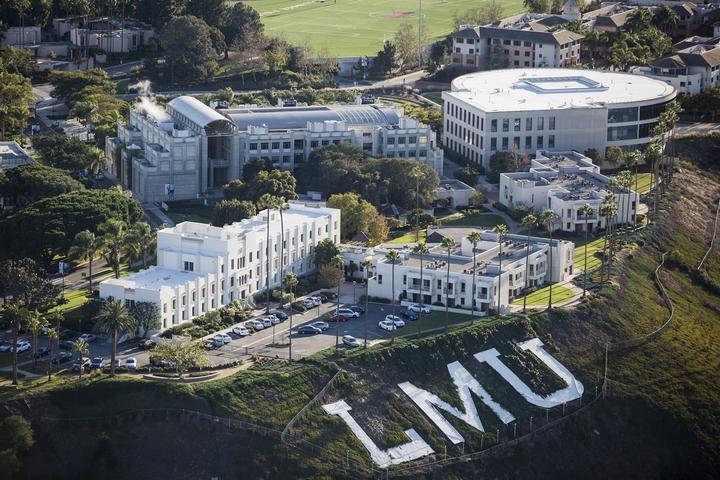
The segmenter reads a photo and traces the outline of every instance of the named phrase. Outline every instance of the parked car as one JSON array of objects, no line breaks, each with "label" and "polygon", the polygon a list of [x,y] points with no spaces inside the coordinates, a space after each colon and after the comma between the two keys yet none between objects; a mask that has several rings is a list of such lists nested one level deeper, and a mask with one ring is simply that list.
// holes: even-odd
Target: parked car
[{"label": "parked car", "polygon": [[218,333],[213,337],[216,342],[220,341],[224,344],[231,343],[232,339],[228,334],[224,333]]},{"label": "parked car", "polygon": [[49,323],[47,323],[42,326],[40,331],[42,335],[47,335],[48,331],[54,327]]},{"label": "parked car", "polygon": [[327,322],[321,321],[317,321],[310,324],[310,325],[319,329],[322,331],[327,331],[330,327],[330,326]]},{"label": "parked car", "polygon": [[[218,346],[214,340],[215,339],[211,339],[203,341],[202,345],[205,350],[213,350],[217,348],[218,348]],[[153,358],[152,356],[151,359]]]},{"label": "parked car", "polygon": [[360,342],[354,337],[350,335],[344,335],[342,339],[343,344],[351,348],[358,347],[360,346]]},{"label": "parked car", "polygon": [[75,338],[76,334],[74,331],[65,328],[61,328],[59,334],[59,339],[61,340],[65,340],[73,338]]},{"label": "parked car", "polygon": [[303,305],[308,309],[312,308],[316,306],[315,301],[314,303],[312,299],[307,298],[303,300]]},{"label": "parked car", "polygon": [[51,363],[56,364],[64,363],[64,362],[68,361],[72,358],[72,354],[69,352],[59,351],[53,358],[51,362]]},{"label": "parked car", "polygon": [[24,341],[19,341],[17,344],[17,353],[23,353],[30,350],[32,346],[31,342],[23,340]]},{"label": "parked car", "polygon": [[175,362],[171,360],[159,359],[153,356],[151,356],[149,361],[151,365],[155,367],[166,368],[174,368],[176,364],[175,363]]},{"label": "parked car", "polygon": [[357,305],[353,305],[346,307],[356,312],[360,315],[364,314],[366,312],[365,308],[362,307]]},{"label": "parked car", "polygon": [[82,364],[78,358],[75,362],[74,361],[72,368],[75,371],[79,371],[81,367],[83,371],[84,372],[90,369],[91,363],[90,359],[85,357],[83,357],[82,362]]},{"label": "parked car", "polygon": [[261,321],[265,329],[266,328],[271,328],[273,324],[272,323],[271,319],[267,317],[264,317]]},{"label": "parked car", "polygon": [[389,314],[385,317],[385,321],[394,323],[396,327],[400,328],[405,326],[405,322],[398,316]]},{"label": "parked car", "polygon": [[130,357],[125,360],[124,367],[129,370],[135,370],[137,367],[137,361],[134,357]]},{"label": "parked car", "polygon": [[407,307],[407,311],[412,311],[416,313],[430,313],[431,309],[427,305],[419,304],[412,304]]},{"label": "parked car", "polygon": [[93,369],[99,369],[103,368],[104,364],[104,360],[103,357],[95,357],[91,360],[90,364],[90,368]]},{"label": "parked car", "polygon": [[78,340],[83,340],[88,343],[92,343],[92,342],[96,341],[97,337],[95,335],[88,333],[84,333],[78,337]]},{"label": "parked car", "polygon": [[74,346],[75,342],[71,340],[61,340],[60,342],[59,340],[59,345],[60,349],[71,350]]},{"label": "parked car", "polygon": [[144,339],[146,340],[141,340],[138,345],[139,348],[145,350],[149,350],[153,349],[156,345],[156,341],[155,343],[154,341],[149,339]]},{"label": "parked car", "polygon": [[246,326],[248,326],[252,328],[257,331],[258,330],[264,330],[264,323],[258,320],[254,319],[253,320],[249,320],[245,322]]},{"label": "parked car", "polygon": [[310,325],[306,325],[298,328],[297,333],[300,334],[309,334],[313,335],[322,333],[320,329]]},{"label": "parked car", "polygon": [[412,321],[416,321],[419,317],[417,313],[411,310],[407,310],[399,312],[399,316],[405,319]]},{"label": "parked car", "polygon": [[318,306],[322,304],[323,302],[321,297],[317,296],[311,296],[313,297],[308,297],[313,303],[314,306]]},{"label": "parked car", "polygon": [[281,322],[286,320],[290,317],[285,312],[281,311],[276,311],[272,313],[274,314],[273,315],[277,317]]},{"label": "parked car", "polygon": [[7,341],[4,341],[0,342],[0,352],[7,352],[11,351],[12,345],[12,343]]},{"label": "parked car", "polygon": [[341,314],[337,314],[330,316],[329,321],[332,322],[345,322],[349,320],[350,319],[346,316]]},{"label": "parked car", "polygon": [[232,333],[235,333],[234,334],[242,337],[250,335],[250,333],[248,329],[243,326],[238,325],[234,327],[233,326]]},{"label": "parked car", "polygon": [[348,317],[349,318],[357,318],[361,315],[359,313],[349,308],[338,308],[337,313]]},{"label": "parked car", "polygon": [[269,315],[265,318],[269,319],[272,325],[277,325],[281,323],[279,318],[277,316],[270,314],[272,315]]},{"label": "parked car", "polygon": [[392,322],[388,322],[390,321],[383,320],[378,323],[378,326],[382,329],[388,331],[392,331],[397,329],[396,325]]},{"label": "parked car", "polygon": [[36,352],[35,354],[35,358],[40,358],[49,355],[50,349],[47,347],[39,347]]}]

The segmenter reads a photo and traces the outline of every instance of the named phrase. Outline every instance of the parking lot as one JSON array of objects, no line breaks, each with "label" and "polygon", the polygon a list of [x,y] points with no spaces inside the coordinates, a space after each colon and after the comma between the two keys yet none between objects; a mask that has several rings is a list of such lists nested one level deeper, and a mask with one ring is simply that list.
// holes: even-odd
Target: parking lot
[{"label": "parking lot", "polygon": [[[392,312],[392,307],[386,304],[370,303],[367,311],[358,318],[352,318],[345,322],[329,322],[330,328],[317,335],[296,333],[299,327],[310,324],[318,320],[327,321],[326,314],[333,312],[336,307],[334,302],[327,302],[302,313],[294,313],[292,317],[292,355],[295,361],[336,345],[336,337],[340,348],[345,348],[342,343],[342,336],[347,335],[355,336],[362,346],[367,328],[368,343],[390,336],[390,332],[381,329],[377,324]],[[289,319],[281,323],[254,333],[245,337],[240,337],[232,333],[230,328],[220,331],[232,337],[231,342],[207,352],[211,365],[217,366],[241,360],[247,360],[256,355],[287,359],[289,354],[289,332],[291,323]],[[139,367],[148,365],[151,352],[138,347],[139,340],[129,340],[118,345],[117,354],[121,365],[130,357],[135,358]],[[101,356],[109,363],[111,345],[105,338],[99,337],[89,345],[90,349],[89,358]],[[30,352],[19,354],[19,365],[26,364],[33,360]],[[47,337],[39,335],[38,346],[49,346]],[[67,330],[67,338],[74,340],[80,335]],[[20,340],[31,340],[30,333],[20,335]],[[2,340],[10,340],[10,332],[3,332]],[[396,314],[406,309],[397,305]],[[404,330],[400,328],[396,333],[401,336]],[[66,362],[62,366],[69,367],[73,362]],[[289,315],[290,310],[283,310]],[[215,332],[209,338],[220,332]]]}]

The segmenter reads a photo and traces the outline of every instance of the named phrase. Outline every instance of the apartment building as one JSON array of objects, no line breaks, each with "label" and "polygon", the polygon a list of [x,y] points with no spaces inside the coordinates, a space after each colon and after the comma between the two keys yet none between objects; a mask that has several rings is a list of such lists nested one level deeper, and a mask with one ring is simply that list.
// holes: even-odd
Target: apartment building
[{"label": "apartment building", "polygon": [[452,151],[482,168],[489,168],[489,158],[495,153],[513,151],[523,154],[531,154],[538,150],[551,149],[585,151],[592,148],[604,155],[608,147],[615,146],[629,150],[640,150],[653,139],[651,132],[667,103],[676,97],[675,87],[657,80],[630,74],[580,69],[529,69],[521,68],[470,73],[454,79],[450,91],[443,92],[444,116],[443,144],[445,149]]},{"label": "apartment building", "polygon": [[[283,212],[284,231],[281,231],[279,212],[270,211],[270,241],[267,243],[268,227],[267,210],[261,212],[255,217],[221,227],[192,222],[184,222],[173,227],[159,230],[157,234],[157,265],[119,279],[106,280],[100,283],[100,298],[113,298],[121,300],[130,305],[134,302],[149,302],[157,305],[161,316],[161,331],[222,307],[238,299],[245,299],[265,289],[268,276],[271,289],[280,285],[281,272],[294,272],[300,277],[314,271],[313,252],[319,242],[327,238],[337,243],[340,239],[340,210],[289,202],[289,208]],[[267,268],[267,252],[272,252],[269,272]]]},{"label": "apartment building", "polygon": [[[599,167],[593,164],[592,160],[575,151],[538,151],[536,157],[532,160],[529,172],[501,173],[500,178],[499,202],[510,208],[523,205],[538,213],[549,208],[557,214],[558,220],[555,225],[557,230],[571,233],[584,232],[587,224],[588,231],[606,228],[606,219],[599,214],[601,204],[607,193],[613,193],[618,211],[613,220],[613,224],[635,223],[639,196],[635,191],[616,192],[608,188],[609,178],[601,174]],[[577,212],[585,205],[590,205],[594,212],[586,217]]]},{"label": "apartment building", "polygon": [[[493,231],[481,231],[481,240],[475,248],[475,263],[473,263],[473,244],[467,239],[470,229],[449,228],[440,230],[428,236],[428,246],[431,252],[421,258],[409,249],[400,250],[400,260],[393,265],[385,259],[386,249],[366,249],[364,253],[373,263],[372,274],[368,284],[368,291],[370,296],[392,299],[393,269],[396,299],[433,305],[445,305],[446,299],[450,308],[469,309],[473,307],[482,314],[496,309],[499,296],[501,311],[506,311],[511,301],[522,294],[525,287],[538,287],[547,283],[563,281],[573,274],[573,242],[531,237],[529,251],[526,235],[507,235],[502,241],[502,257],[500,253],[501,246]],[[448,257],[447,250],[438,243],[432,243],[432,237],[440,238],[447,235],[455,239],[457,244]],[[358,247],[353,247],[348,254],[343,251],[346,258],[356,258]],[[526,278],[526,258],[529,258],[528,274]],[[473,271],[475,276],[475,291],[473,291]],[[448,281],[448,263],[450,268]]]},{"label": "apartment building", "polygon": [[424,163],[441,175],[443,171],[443,151],[437,147],[435,135],[431,128],[405,115],[401,108],[388,105],[338,105],[283,107],[249,107],[215,110],[193,97],[181,96],[170,101],[165,108],[146,102],[130,112],[129,123],[118,125],[117,136],[106,140],[105,152],[113,161],[111,173],[141,201],[193,199],[201,195],[217,194],[222,185],[241,176],[243,167],[247,162],[258,159],[267,159],[277,168],[292,170],[307,160],[314,149],[333,144],[348,142],[360,146],[368,155],[415,160]]},{"label": "apartment building", "polygon": [[720,63],[720,36],[711,38],[694,36],[687,38],[673,45],[673,52],[665,56],[652,61],[647,67],[632,67],[629,72],[665,82],[671,85],[681,94],[697,94],[708,88],[720,85],[719,75]]}]

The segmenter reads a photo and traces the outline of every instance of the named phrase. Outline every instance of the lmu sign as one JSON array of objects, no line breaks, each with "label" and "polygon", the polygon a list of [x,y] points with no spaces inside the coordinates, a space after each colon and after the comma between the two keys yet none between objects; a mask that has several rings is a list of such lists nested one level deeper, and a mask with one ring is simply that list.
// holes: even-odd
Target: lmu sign
[{"label": "lmu sign", "polygon": [[[464,438],[439,410],[446,412],[479,431],[485,431],[472,396],[473,393],[505,424],[515,421],[515,417],[492,398],[482,386],[458,361],[446,365],[463,406],[464,412],[442,400],[436,395],[407,382],[399,383],[399,387],[448,438],[454,444],[464,443]],[[497,350],[493,348],[474,354],[474,358],[481,363],[486,363],[493,369],[532,405],[549,409],[582,397],[584,389],[583,384],[575,378],[573,374],[543,348],[543,344],[537,337],[533,339],[517,344],[520,349],[530,352],[566,383],[565,387],[546,396],[541,396],[536,393],[503,363]],[[368,450],[374,462],[382,468],[416,459],[435,452],[412,427],[405,431],[411,442],[385,450],[380,449],[350,414],[351,407],[342,399],[334,403],[322,407],[329,414],[338,415],[348,426]]]}]

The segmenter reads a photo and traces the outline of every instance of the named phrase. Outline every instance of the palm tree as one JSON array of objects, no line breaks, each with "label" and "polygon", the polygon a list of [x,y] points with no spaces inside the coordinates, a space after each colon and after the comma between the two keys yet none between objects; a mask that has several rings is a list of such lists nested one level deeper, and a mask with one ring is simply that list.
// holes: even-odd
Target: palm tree
[{"label": "palm tree", "polygon": [[396,327],[394,322],[395,312],[395,266],[396,262],[400,259],[400,254],[395,250],[389,250],[385,256],[385,258],[392,266],[391,281],[392,287],[392,299],[391,303],[393,319],[393,326],[395,326],[395,329],[392,330],[391,343],[394,343],[395,333]]},{"label": "palm tree", "polygon": [[409,175],[410,177],[415,179],[416,183],[415,200],[415,223],[416,239],[416,243],[419,242],[419,181],[423,174],[421,169],[416,165],[411,168]]},{"label": "palm tree", "polygon": [[365,305],[364,344],[364,348],[367,348],[368,326],[368,320],[369,314],[368,310],[369,296],[369,281],[370,269],[372,266],[372,260],[365,260],[361,262],[361,267],[365,269],[366,275],[365,281],[366,281]]},{"label": "palm tree", "polygon": [[501,299],[501,293],[502,271],[502,243],[505,237],[508,233],[508,229],[507,225],[503,224],[499,224],[493,227],[493,231],[497,236],[497,241],[499,245],[499,267],[498,284],[497,307],[497,314],[500,315]]},{"label": "palm tree", "polygon": [[[330,261],[330,265],[333,266],[339,270],[341,274],[338,279],[337,289],[336,308],[335,316],[339,315],[340,301],[340,292],[342,283],[344,276],[343,267],[344,269],[344,261],[341,255],[334,255]],[[336,318],[336,349],[339,345],[339,320],[340,319]]]},{"label": "palm tree", "polygon": [[52,372],[54,355],[55,347],[56,343],[59,338],[59,334],[58,330],[54,328],[47,329],[46,335],[48,339],[49,346],[50,352],[50,356],[48,368],[48,381],[52,380]]},{"label": "palm tree", "polygon": [[20,329],[28,324],[32,316],[31,312],[26,308],[16,303],[9,303],[4,305],[1,313],[5,320],[6,324],[10,326],[12,330],[12,384],[17,386],[17,346]]},{"label": "palm tree", "polygon": [[533,228],[537,226],[538,222],[538,218],[532,214],[528,214],[521,220],[521,224],[526,228],[527,232],[526,255],[525,284],[523,295],[523,313],[526,313],[527,295],[528,295],[527,291],[529,287],[529,269],[530,239]]},{"label": "palm tree", "polygon": [[659,5],[653,13],[652,24],[667,34],[670,31],[677,25],[678,17],[676,13],[666,5]]},{"label": "palm tree", "polygon": [[[413,253],[418,254],[420,257],[420,304],[423,305],[423,272],[424,274],[423,265],[423,256],[429,254],[429,250],[425,242],[420,242],[413,248]],[[418,320],[421,320],[422,311],[421,307],[418,313]]]},{"label": "palm tree", "polygon": [[103,151],[98,148],[94,147],[90,149],[89,154],[87,168],[88,166],[88,171],[94,175],[97,175],[101,169],[107,168],[109,164],[109,160]]},{"label": "palm tree", "polygon": [[127,311],[124,305],[120,300],[113,299],[109,299],[102,304],[98,314],[95,317],[96,321],[95,330],[102,334],[111,335],[111,375],[115,375],[115,359],[116,355],[118,334],[133,332],[136,326],[136,321]]},{"label": "palm tree", "polygon": [[84,230],[76,234],[73,242],[69,250],[68,255],[70,258],[84,260],[88,262],[88,277],[89,281],[88,286],[88,290],[92,292],[93,282],[92,284],[93,272],[92,268],[94,259],[102,247],[102,239],[96,237],[94,233],[88,230]]},{"label": "palm tree", "polygon": [[594,212],[592,206],[587,203],[578,209],[578,214],[583,216],[585,220],[585,233],[584,256],[584,267],[583,290],[583,298],[586,294],[588,274],[587,269],[587,260],[588,238],[589,231],[588,228],[588,222],[589,218]]},{"label": "palm tree", "polygon": [[476,231],[472,231],[467,237],[468,241],[472,244],[472,254],[473,260],[472,275],[471,298],[471,324],[475,323],[474,322],[474,315],[476,303],[476,255],[477,245],[481,239],[480,232]]},{"label": "palm tree", "polygon": [[102,240],[104,255],[107,262],[113,269],[116,279],[120,278],[120,265],[127,246],[128,227],[126,223],[120,220],[112,219],[107,221],[99,226],[99,231],[103,233]]},{"label": "palm tree", "polygon": [[540,223],[546,226],[549,233],[549,240],[550,238],[548,253],[548,270],[546,277],[550,276],[549,291],[548,310],[552,309],[552,290],[553,286],[552,279],[552,261],[553,239],[553,233],[555,228],[555,224],[559,218],[555,212],[549,209],[545,209],[540,216]]},{"label": "palm tree", "polygon": [[37,312],[33,312],[29,319],[27,326],[28,330],[31,332],[32,338],[32,345],[33,367],[37,367],[37,350],[38,336],[43,326],[43,323],[39,316]]},{"label": "palm tree", "polygon": [[89,351],[89,346],[87,342],[82,339],[78,339],[73,345],[72,350],[79,355],[79,366],[80,364],[79,373],[79,380],[82,380],[83,366],[83,361],[84,357]]},{"label": "palm tree", "polygon": [[270,314],[270,301],[271,297],[270,286],[271,261],[270,236],[270,223],[271,211],[280,205],[280,199],[272,195],[266,193],[260,197],[257,203],[258,209],[267,210],[266,241],[266,298],[267,302],[266,309],[266,314]]},{"label": "palm tree", "polygon": [[143,268],[147,268],[147,259],[155,244],[156,240],[156,233],[148,223],[144,222],[136,222],[130,229],[127,236],[128,249],[133,260],[142,259],[143,264]]},{"label": "palm tree", "polygon": [[[633,173],[634,179],[635,192],[639,191],[638,190],[638,173],[637,171],[639,162],[642,157],[641,152],[637,150],[626,153],[625,162],[625,166]],[[638,224],[637,223],[637,214],[634,220],[634,225]],[[629,183],[632,185],[632,182]]]},{"label": "palm tree", "polygon": [[[610,272],[611,262],[613,255],[613,244],[614,238],[613,236],[614,220],[618,210],[617,202],[614,193],[608,192],[603,199],[600,207],[599,214],[606,219],[606,231],[603,248],[603,267],[607,267],[607,278],[610,279]],[[603,280],[602,269],[601,271],[601,283]],[[606,251],[609,245],[609,255]]]},{"label": "palm tree", "polygon": [[442,243],[442,247],[447,249],[447,267],[446,274],[445,291],[446,295],[445,308],[445,317],[444,330],[446,333],[448,328],[449,312],[449,293],[450,261],[450,257],[452,250],[456,247],[456,243],[454,239],[450,237],[443,237]]},{"label": "palm tree", "polygon": [[[285,201],[285,197],[279,197],[277,207],[279,211],[280,217],[280,262],[280,291],[284,293],[284,257],[285,249],[284,226],[283,211],[289,209],[289,205]],[[283,298],[281,295],[280,303],[281,301],[281,307],[283,304]]]},{"label": "palm tree", "polygon": [[294,272],[289,272],[285,275],[284,282],[289,288],[290,292],[290,297],[291,305],[289,322],[290,320],[289,331],[289,363],[292,363],[292,340],[293,318],[293,314],[292,301],[294,300],[293,293],[293,289],[298,283],[297,277]]}]

